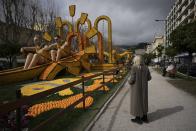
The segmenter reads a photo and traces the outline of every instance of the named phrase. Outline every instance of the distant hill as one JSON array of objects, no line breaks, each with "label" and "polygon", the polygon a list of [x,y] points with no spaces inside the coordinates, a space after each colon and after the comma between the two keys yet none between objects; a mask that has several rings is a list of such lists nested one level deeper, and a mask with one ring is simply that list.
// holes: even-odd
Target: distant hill
[{"label": "distant hill", "polygon": [[137,49],[146,49],[146,46],[149,44],[146,42],[142,42],[140,43],[139,43],[135,45],[115,45],[115,47],[117,47],[125,49],[132,49],[130,50],[135,51]]}]

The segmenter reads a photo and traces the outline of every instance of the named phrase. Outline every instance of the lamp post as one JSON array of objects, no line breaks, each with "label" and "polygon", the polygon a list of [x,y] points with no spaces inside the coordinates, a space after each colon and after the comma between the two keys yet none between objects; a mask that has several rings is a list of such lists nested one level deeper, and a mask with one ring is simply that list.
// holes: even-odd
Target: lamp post
[{"label": "lamp post", "polygon": [[155,19],[156,22],[164,22],[165,26],[164,36],[165,34],[164,43],[164,47],[163,60],[163,74],[161,75],[165,76],[166,70],[165,64],[165,60],[166,54],[165,56],[166,42],[166,31],[167,27],[166,29],[167,20],[165,19]]}]

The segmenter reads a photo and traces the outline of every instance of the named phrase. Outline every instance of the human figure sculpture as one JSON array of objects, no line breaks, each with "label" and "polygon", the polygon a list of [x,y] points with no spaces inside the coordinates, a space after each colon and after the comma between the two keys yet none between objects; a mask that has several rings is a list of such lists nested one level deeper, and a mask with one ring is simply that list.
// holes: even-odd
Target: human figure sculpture
[{"label": "human figure sculpture", "polygon": [[62,41],[60,36],[58,35],[54,38],[55,42],[55,43],[49,46],[50,52],[51,53],[51,57],[52,61],[56,61],[57,53],[60,48],[62,45]]},{"label": "human figure sculpture", "polygon": [[59,61],[60,59],[70,55],[71,53],[71,47],[65,40],[65,42],[62,46],[58,48],[56,57],[56,61]]},{"label": "human figure sculpture", "polygon": [[70,48],[71,50],[70,45],[69,46],[65,40],[65,42],[62,46],[62,41],[60,36],[58,34],[54,39],[55,41],[56,42],[48,47],[47,46],[47,50],[50,50],[51,58],[51,60],[55,62],[55,61],[59,61],[60,59],[65,57],[69,55],[71,51],[70,52]]},{"label": "human figure sculpture", "polygon": [[24,69],[29,69],[37,65],[43,64],[48,62],[51,58],[49,57],[51,57],[48,49],[49,45],[48,43],[44,45],[42,45],[40,41],[40,37],[39,35],[35,35],[34,40],[34,47],[25,47],[21,48],[21,52],[24,53],[28,53],[27,56],[24,67]]}]

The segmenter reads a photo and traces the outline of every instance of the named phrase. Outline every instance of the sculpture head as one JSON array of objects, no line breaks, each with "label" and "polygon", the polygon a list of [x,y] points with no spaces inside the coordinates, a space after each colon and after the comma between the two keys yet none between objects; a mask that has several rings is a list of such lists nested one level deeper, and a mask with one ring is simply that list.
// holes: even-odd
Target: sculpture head
[{"label": "sculpture head", "polygon": [[55,43],[61,43],[61,37],[58,35],[57,34],[54,38]]},{"label": "sculpture head", "polygon": [[35,45],[39,44],[40,42],[40,36],[39,35],[35,35],[33,40]]}]

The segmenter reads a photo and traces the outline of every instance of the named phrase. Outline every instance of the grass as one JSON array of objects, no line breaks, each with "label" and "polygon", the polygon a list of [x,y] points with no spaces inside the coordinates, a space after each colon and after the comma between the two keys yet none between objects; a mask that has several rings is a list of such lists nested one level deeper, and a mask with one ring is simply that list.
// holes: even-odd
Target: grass
[{"label": "grass", "polygon": [[[180,89],[196,97],[196,80],[190,77],[188,77],[179,73],[176,73],[176,77],[172,78],[171,76],[172,79],[170,80],[166,80],[175,87]],[[159,73],[160,74],[161,74],[161,70],[158,68],[152,68]],[[179,79],[174,79],[177,78]]]},{"label": "grass", "polygon": [[167,80],[168,82],[177,88],[178,88],[186,92],[191,94],[192,95],[196,97],[196,80],[192,80],[182,79],[180,80]]},{"label": "grass", "polygon": [[[187,76],[186,74],[182,75],[184,74],[177,72],[175,77],[169,77],[172,78],[179,78],[189,80],[195,80],[195,78]],[[155,70],[158,74],[162,75],[162,72],[161,68],[153,68],[153,70]],[[167,76],[166,75],[166,77],[167,77]]]},{"label": "grass", "polygon": [[[16,84],[4,85],[0,87],[0,103],[2,103],[4,101],[11,101],[16,99],[16,90],[20,89],[24,83],[25,84],[26,84],[30,81],[25,81],[27,82],[21,82]],[[32,80],[31,82],[33,82]]]}]

